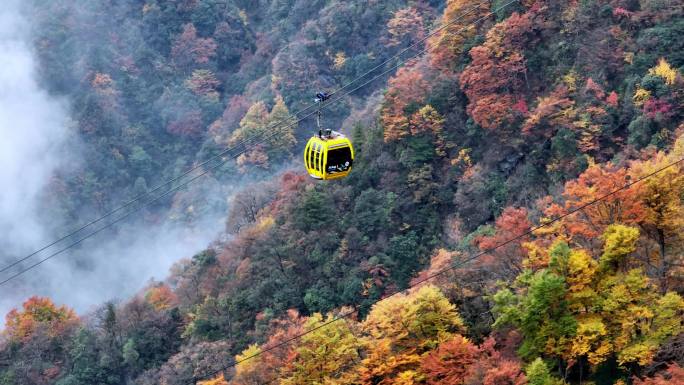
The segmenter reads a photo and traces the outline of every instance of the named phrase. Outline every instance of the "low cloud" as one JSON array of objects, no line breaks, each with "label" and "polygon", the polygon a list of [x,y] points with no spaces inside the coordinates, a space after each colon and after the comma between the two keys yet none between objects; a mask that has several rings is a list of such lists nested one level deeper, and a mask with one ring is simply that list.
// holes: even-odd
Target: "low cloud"
[{"label": "low cloud", "polygon": [[[29,24],[21,12],[19,0],[5,0],[0,8],[0,268],[28,254],[71,229],[53,228],[65,219],[47,216],[43,197],[55,172],[78,164],[79,145],[70,129],[69,108],[65,101],[50,95],[40,86],[36,73],[36,62],[29,38]],[[84,312],[106,300],[123,299],[140,289],[151,278],[163,279],[168,273],[170,266],[181,258],[190,256],[208,245],[218,234],[222,227],[223,212],[209,212],[197,218],[192,227],[166,218],[153,225],[139,217],[124,221],[117,229],[109,229],[0,288],[0,317],[32,295],[46,296]],[[66,245],[62,243],[0,275],[0,281]],[[224,191],[215,188],[204,190],[199,198],[223,199]],[[97,214],[86,214],[80,219],[82,224],[94,218]],[[81,223],[73,223],[74,228]]]}]

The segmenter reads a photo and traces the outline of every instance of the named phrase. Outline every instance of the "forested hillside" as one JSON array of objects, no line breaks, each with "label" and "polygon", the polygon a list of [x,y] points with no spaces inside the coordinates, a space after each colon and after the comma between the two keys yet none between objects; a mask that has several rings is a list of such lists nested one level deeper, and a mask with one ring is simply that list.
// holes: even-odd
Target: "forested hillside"
[{"label": "forested hillside", "polygon": [[[101,213],[225,149],[249,141],[255,144],[195,185],[148,209],[147,215],[174,215],[190,222],[196,210],[227,210],[225,235],[202,252],[177,263],[164,281],[154,282],[129,300],[106,303],[91,313],[79,314],[46,298],[33,297],[8,315],[0,344],[0,384],[136,384],[140,385],[375,384],[551,385],[558,384],[684,384],[684,22],[684,3],[677,0],[479,1],[153,0],[102,1],[32,0],[25,7],[35,23],[34,43],[45,88],[70,100],[72,128],[87,149],[85,168],[55,176],[49,199],[75,219],[85,206]],[[393,55],[425,38],[405,65],[325,109],[325,124],[340,128],[352,138],[357,155],[351,175],[342,181],[320,182],[309,179],[300,163],[303,142],[315,127],[312,119],[288,126],[319,90],[334,91],[392,57],[378,73],[399,63]],[[206,183],[240,190],[214,202],[192,200]],[[261,142],[274,124],[279,134]]]}]

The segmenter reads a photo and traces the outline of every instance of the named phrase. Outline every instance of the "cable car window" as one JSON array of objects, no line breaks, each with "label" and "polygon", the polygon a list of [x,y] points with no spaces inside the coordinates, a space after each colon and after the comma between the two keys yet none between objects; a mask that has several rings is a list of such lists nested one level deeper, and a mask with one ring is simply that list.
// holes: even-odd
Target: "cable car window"
[{"label": "cable car window", "polygon": [[343,172],[349,170],[352,164],[352,158],[351,149],[348,147],[341,147],[343,148],[329,149],[327,157],[326,172],[329,173]]},{"label": "cable car window", "polygon": [[321,148],[320,144],[316,144],[315,147],[315,156],[314,167],[317,171],[321,171],[320,162],[320,154],[321,156],[320,149]]},{"label": "cable car window", "polygon": [[309,154],[308,152],[309,158],[309,168],[313,168],[314,160],[314,148],[315,144],[311,144],[309,148]]}]

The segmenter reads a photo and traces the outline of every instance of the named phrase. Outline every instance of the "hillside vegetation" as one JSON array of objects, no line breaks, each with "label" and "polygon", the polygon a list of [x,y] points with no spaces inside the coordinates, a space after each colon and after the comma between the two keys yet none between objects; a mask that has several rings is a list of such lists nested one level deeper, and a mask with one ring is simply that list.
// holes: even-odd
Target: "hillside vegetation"
[{"label": "hillside vegetation", "polygon": [[[8,315],[0,352],[0,384],[132,384],[145,385],[370,384],[541,385],[568,384],[684,384],[684,166],[680,162],[639,183],[630,184],[684,158],[684,3],[674,0],[521,0],[502,8],[504,1],[239,1],[208,0],[30,1],[37,21],[36,46],[46,87],[71,99],[74,127],[89,149],[88,169],[60,177],[53,198],[73,216],[84,203],[106,211],[120,195],[135,194],[242,140],[263,137],[266,125],[294,119],[294,112],[310,104],[313,91],[336,89],[443,25],[450,25],[420,45],[427,49],[393,74],[332,105],[326,113],[326,124],[341,126],[352,138],[358,155],[348,179],[321,184],[282,165],[296,164],[313,120],[282,130],[277,139],[264,141],[211,175],[216,184],[241,183],[226,219],[226,239],[177,264],[164,282],[154,282],[134,297],[82,316],[36,296]],[[351,311],[352,317],[333,322],[283,346],[283,342]],[[172,207],[183,208],[192,202],[193,190],[176,196]]]}]

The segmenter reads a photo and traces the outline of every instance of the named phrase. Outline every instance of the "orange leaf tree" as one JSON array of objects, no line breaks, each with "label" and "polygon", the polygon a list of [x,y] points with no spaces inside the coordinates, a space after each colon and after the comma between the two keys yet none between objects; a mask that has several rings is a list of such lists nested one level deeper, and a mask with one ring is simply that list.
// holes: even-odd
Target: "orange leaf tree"
[{"label": "orange leaf tree", "polygon": [[158,311],[170,309],[178,304],[178,299],[176,295],[168,285],[164,284],[159,284],[149,289],[145,295],[145,299],[154,307],[154,309]]},{"label": "orange leaf tree", "polygon": [[475,22],[489,13],[489,2],[481,2],[478,4],[468,0],[448,0],[446,8],[442,17],[442,24],[447,26],[431,37],[428,43],[430,53],[431,65],[443,71],[449,71],[453,69],[459,57],[463,54],[466,42],[476,36],[477,32],[477,25]]},{"label": "orange leaf tree", "polygon": [[504,358],[500,352],[495,349],[496,341],[491,337],[486,340],[478,347],[462,336],[457,335],[452,339],[443,343],[436,349],[424,356],[421,363],[421,371],[428,385],[447,384],[520,385],[528,384],[526,378],[522,371],[520,363]]},{"label": "orange leaf tree", "polygon": [[[684,227],[684,203],[682,199],[684,192],[684,174],[681,163],[662,171],[652,176],[640,183],[639,198],[644,207],[644,217],[640,224],[644,232],[655,245],[655,250],[645,250],[646,256],[653,267],[652,272],[661,281],[661,290],[666,291],[677,278],[681,280],[681,254],[684,249],[684,237],[681,232]],[[650,160],[632,162],[630,171],[634,178],[641,178],[651,174],[682,158],[677,149],[684,146],[684,138],[680,138],[676,144],[675,150],[668,154],[661,152],[656,153]]]},{"label": "orange leaf tree", "polygon": [[495,225],[495,234],[490,236],[482,236],[477,238],[475,242],[482,252],[486,252],[478,262],[489,270],[499,273],[501,278],[506,278],[511,279],[522,271],[522,262],[527,256],[527,252],[523,245],[530,237],[523,237],[512,242],[508,242],[521,236],[531,229],[532,225],[527,217],[528,215],[526,208],[521,208],[507,207],[497,219]]},{"label": "orange leaf tree", "polygon": [[69,328],[77,324],[79,320],[74,311],[65,306],[57,307],[49,298],[37,297],[33,296],[23,303],[21,310],[12,309],[6,316],[6,328],[5,333],[8,335],[10,340],[19,342],[29,340],[37,330],[42,327],[46,328],[48,336],[53,337],[61,335]]},{"label": "orange leaf tree", "polygon": [[[641,223],[646,217],[646,209],[644,203],[640,198],[641,185],[637,184],[628,189],[621,190],[609,196],[605,196],[627,185],[631,180],[628,169],[617,167],[609,163],[605,165],[592,165],[576,179],[566,183],[562,196],[564,200],[563,204],[551,204],[545,211],[545,215],[550,218],[557,217],[582,207],[580,211],[563,219],[560,224],[561,230],[556,227],[550,229],[561,233],[573,240],[589,244],[596,240],[609,224],[616,223],[635,225]],[[587,207],[583,207],[601,197],[605,198]]]},{"label": "orange leaf tree", "polygon": [[199,381],[196,385],[229,385],[229,384],[225,379],[224,375],[222,374],[210,380],[203,381]]},{"label": "orange leaf tree", "polygon": [[385,102],[381,112],[384,129],[384,137],[386,142],[395,141],[410,134],[410,117],[419,109],[428,93],[430,87],[421,70],[414,65],[401,68],[393,78],[389,82],[388,90],[385,96]]}]

